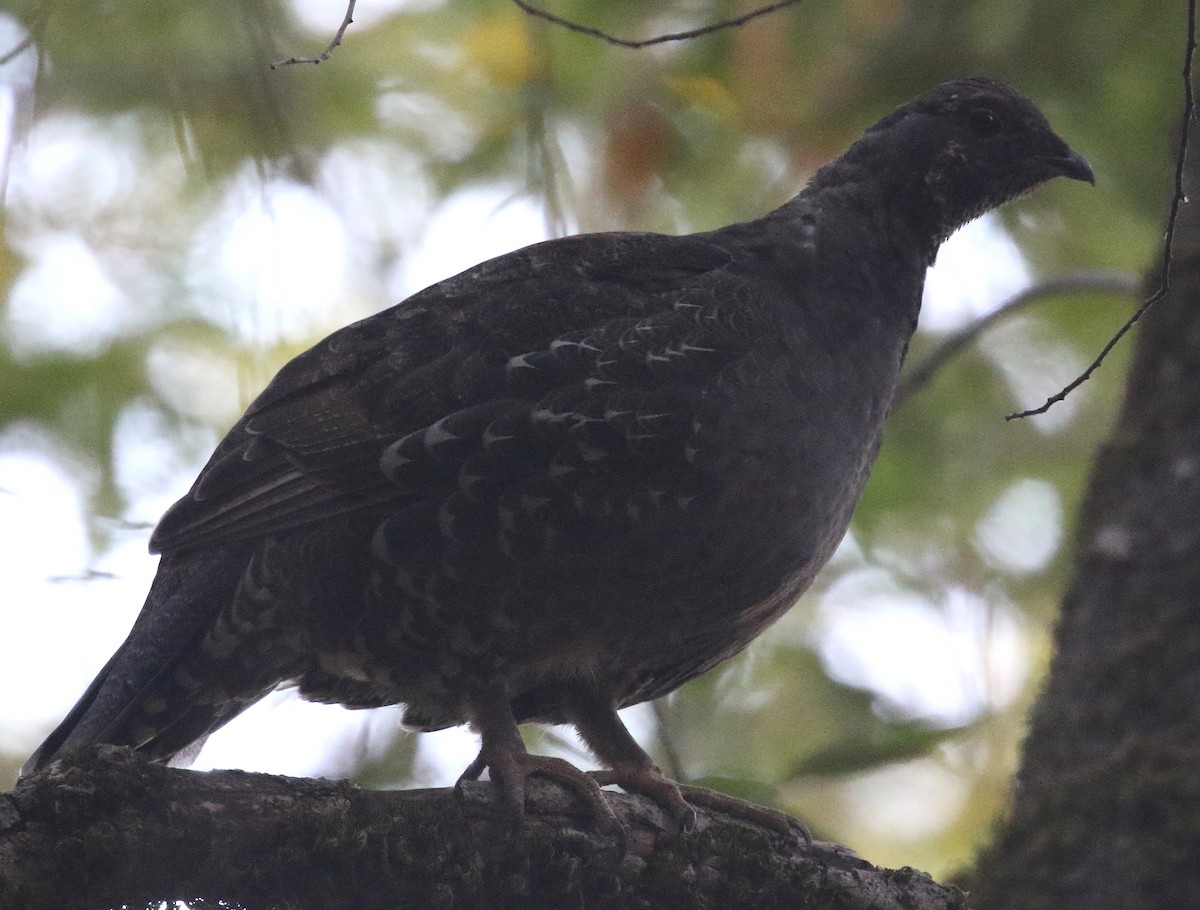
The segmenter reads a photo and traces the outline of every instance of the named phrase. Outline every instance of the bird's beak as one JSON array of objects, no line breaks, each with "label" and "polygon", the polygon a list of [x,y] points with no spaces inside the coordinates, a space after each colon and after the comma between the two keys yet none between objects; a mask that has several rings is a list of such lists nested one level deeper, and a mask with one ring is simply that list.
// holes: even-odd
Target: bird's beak
[{"label": "bird's beak", "polygon": [[1095,176],[1093,170],[1083,156],[1068,148],[1065,156],[1047,156],[1039,159],[1058,175],[1095,184]]}]

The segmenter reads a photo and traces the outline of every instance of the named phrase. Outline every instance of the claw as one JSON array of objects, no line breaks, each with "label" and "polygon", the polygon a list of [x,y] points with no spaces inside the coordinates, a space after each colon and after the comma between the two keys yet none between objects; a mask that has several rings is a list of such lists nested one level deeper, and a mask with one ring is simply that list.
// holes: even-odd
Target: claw
[{"label": "claw", "polygon": [[628,765],[621,764],[602,771],[590,772],[589,776],[599,786],[616,785],[631,793],[639,793],[653,800],[674,823],[680,834],[690,833],[695,828],[697,817],[694,809],[684,798],[678,785],[664,777],[656,766]]},{"label": "claw", "polygon": [[646,752],[633,738],[618,715],[615,697],[595,689],[579,688],[572,692],[570,719],[594,753],[608,766],[608,770],[593,772],[590,777],[600,786],[614,784],[631,793],[639,793],[655,801],[675,823],[680,835],[693,831],[697,821],[695,806],[717,810],[811,845],[811,835],[802,824],[781,812],[700,787],[679,785],[665,777]]},{"label": "claw", "polygon": [[468,766],[459,777],[456,783],[456,788],[465,781],[469,781],[478,780],[487,766],[487,761],[482,751]]},{"label": "claw", "polygon": [[459,782],[478,779],[486,767],[501,797],[519,819],[523,819],[526,782],[530,775],[537,774],[556,782],[577,794],[587,805],[602,828],[625,835],[624,828],[604,796],[599,784],[590,776],[563,759],[545,756],[533,755],[527,752],[501,748],[493,749],[485,748],[460,776]]},{"label": "claw", "polygon": [[487,769],[494,785],[514,815],[518,825],[523,826],[527,780],[532,773],[548,778],[573,791],[586,803],[601,828],[618,834],[620,852],[624,855],[626,833],[597,783],[589,776],[564,759],[529,754],[519,734],[506,690],[500,685],[484,688],[478,693],[473,714],[473,724],[481,734],[482,744],[480,752],[459,778],[459,782],[476,779]]},{"label": "claw", "polygon": [[697,820],[696,807],[715,810],[791,838],[797,838],[810,847],[813,842],[811,834],[803,823],[782,812],[702,787],[677,784],[663,776],[654,765],[617,765],[605,771],[592,772],[590,776],[599,786],[616,785],[629,792],[641,794],[655,801],[675,823],[680,834],[687,834],[694,830]]},{"label": "claw", "polygon": [[813,840],[811,833],[802,822],[778,810],[758,805],[736,797],[701,787],[689,785],[679,785],[681,797],[686,799],[690,804],[724,813],[788,837],[798,837],[807,846],[812,846]]}]

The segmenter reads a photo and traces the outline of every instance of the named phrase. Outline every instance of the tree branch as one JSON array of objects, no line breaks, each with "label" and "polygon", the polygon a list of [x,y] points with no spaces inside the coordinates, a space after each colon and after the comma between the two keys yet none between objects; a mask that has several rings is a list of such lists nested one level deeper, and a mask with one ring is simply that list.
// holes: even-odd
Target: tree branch
[{"label": "tree branch", "polygon": [[738,27],[752,20],[799,3],[801,0],[781,0],[755,9],[743,15],[687,31],[662,35],[640,40],[622,39],[595,28],[580,24],[533,6],[524,0],[513,0],[514,4],[527,14],[574,32],[597,38],[614,45],[626,48],[637,49],[659,44],[692,39],[730,28]]},{"label": "tree branch", "polygon": [[968,325],[945,340],[917,366],[905,372],[894,400],[894,406],[898,406],[925,387],[946,364],[977,340],[986,330],[1035,303],[1049,297],[1070,293],[1103,293],[1125,298],[1137,297],[1141,285],[1140,280],[1135,276],[1113,271],[1097,270],[1070,271],[1046,279],[1014,295],[992,312]]},{"label": "tree branch", "polygon": [[33,46],[36,40],[34,35],[31,33],[27,35],[8,51],[0,55],[0,66],[5,65],[29,48]]},{"label": "tree branch", "polygon": [[0,66],[5,66],[39,41],[49,19],[52,9],[48,4],[38,10],[31,19],[27,29],[27,34],[12,47],[8,50],[0,54]]},{"label": "tree branch", "polygon": [[[1197,708],[1197,670],[1200,658],[1200,319],[1200,206],[1182,208],[1170,292],[1139,327],[1120,411],[1108,439],[1099,447],[1080,511],[1071,577],[1055,634],[1049,677],[1032,714],[1010,806],[968,880],[973,905],[982,910],[1116,910],[1194,906],[1200,887],[1196,848],[1200,837],[1200,712]],[[1188,193],[1200,191],[1200,156],[1191,155],[1183,182]],[[1146,290],[1162,281],[1151,273]]]},{"label": "tree branch", "polygon": [[1184,171],[1188,148],[1190,129],[1195,109],[1193,93],[1192,66],[1197,45],[1196,36],[1196,0],[1188,0],[1187,13],[1187,38],[1181,75],[1184,86],[1184,101],[1179,142],[1176,154],[1174,192],[1170,205],[1163,247],[1160,283],[1156,291],[1149,296],[1109,341],[1086,369],[1066,386],[1045,401],[1041,406],[1007,415],[1006,420],[1020,419],[1044,413],[1089,379],[1101,365],[1111,351],[1151,307],[1167,296],[1170,290],[1170,273],[1176,226],[1180,204],[1187,201],[1183,187]]},{"label": "tree branch", "polygon": [[345,14],[342,22],[331,41],[324,51],[315,56],[301,57],[291,57],[271,63],[269,67],[273,70],[283,66],[305,63],[319,64],[328,60],[334,51],[341,43],[345,33],[353,20],[353,15],[357,0],[348,0]]},{"label": "tree branch", "polygon": [[696,831],[682,837],[666,831],[662,813],[650,802],[620,793],[606,794],[629,834],[623,853],[618,839],[597,830],[576,798],[549,781],[531,778],[523,834],[515,836],[514,819],[497,809],[491,784],[469,782],[458,797],[452,790],[362,791],[344,782],[293,779],[233,771],[198,773],[148,764],[128,750],[100,746],[74,767],[52,766],[0,798],[0,906],[39,910],[72,906],[133,906],[178,899],[222,900],[254,910],[271,907],[372,910],[387,907],[589,907],[836,907],[882,910],[966,910],[962,894],[912,870],[879,871],[844,848],[821,842],[808,847],[743,823],[701,811]]}]

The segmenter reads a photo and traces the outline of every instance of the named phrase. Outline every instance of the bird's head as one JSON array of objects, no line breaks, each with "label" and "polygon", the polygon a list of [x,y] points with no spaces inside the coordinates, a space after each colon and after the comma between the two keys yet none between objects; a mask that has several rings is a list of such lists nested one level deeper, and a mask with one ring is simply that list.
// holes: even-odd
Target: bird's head
[{"label": "bird's head", "polygon": [[966,77],[934,87],[875,123],[841,159],[863,178],[881,181],[882,189],[936,245],[968,221],[1034,189],[1043,182],[1059,176],[1095,183],[1090,165],[1052,130],[1043,114],[1029,99],[1008,85],[983,77]]}]

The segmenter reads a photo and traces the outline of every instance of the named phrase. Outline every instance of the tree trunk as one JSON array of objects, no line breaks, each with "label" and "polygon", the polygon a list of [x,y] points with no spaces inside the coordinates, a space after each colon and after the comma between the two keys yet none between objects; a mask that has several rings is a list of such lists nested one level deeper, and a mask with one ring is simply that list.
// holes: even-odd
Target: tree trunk
[{"label": "tree trunk", "polygon": [[[1115,429],[1096,460],[1080,519],[1073,580],[1064,601],[1048,685],[1033,715],[1009,818],[979,859],[969,882],[971,905],[979,910],[1036,910],[1200,907],[1200,206],[1184,204],[1178,220],[1168,295],[1149,311],[1140,330],[1124,402]],[[1191,155],[1186,180],[1193,195],[1200,190],[1200,158]],[[1159,286],[1156,274],[1147,281],[1148,294]]]}]

